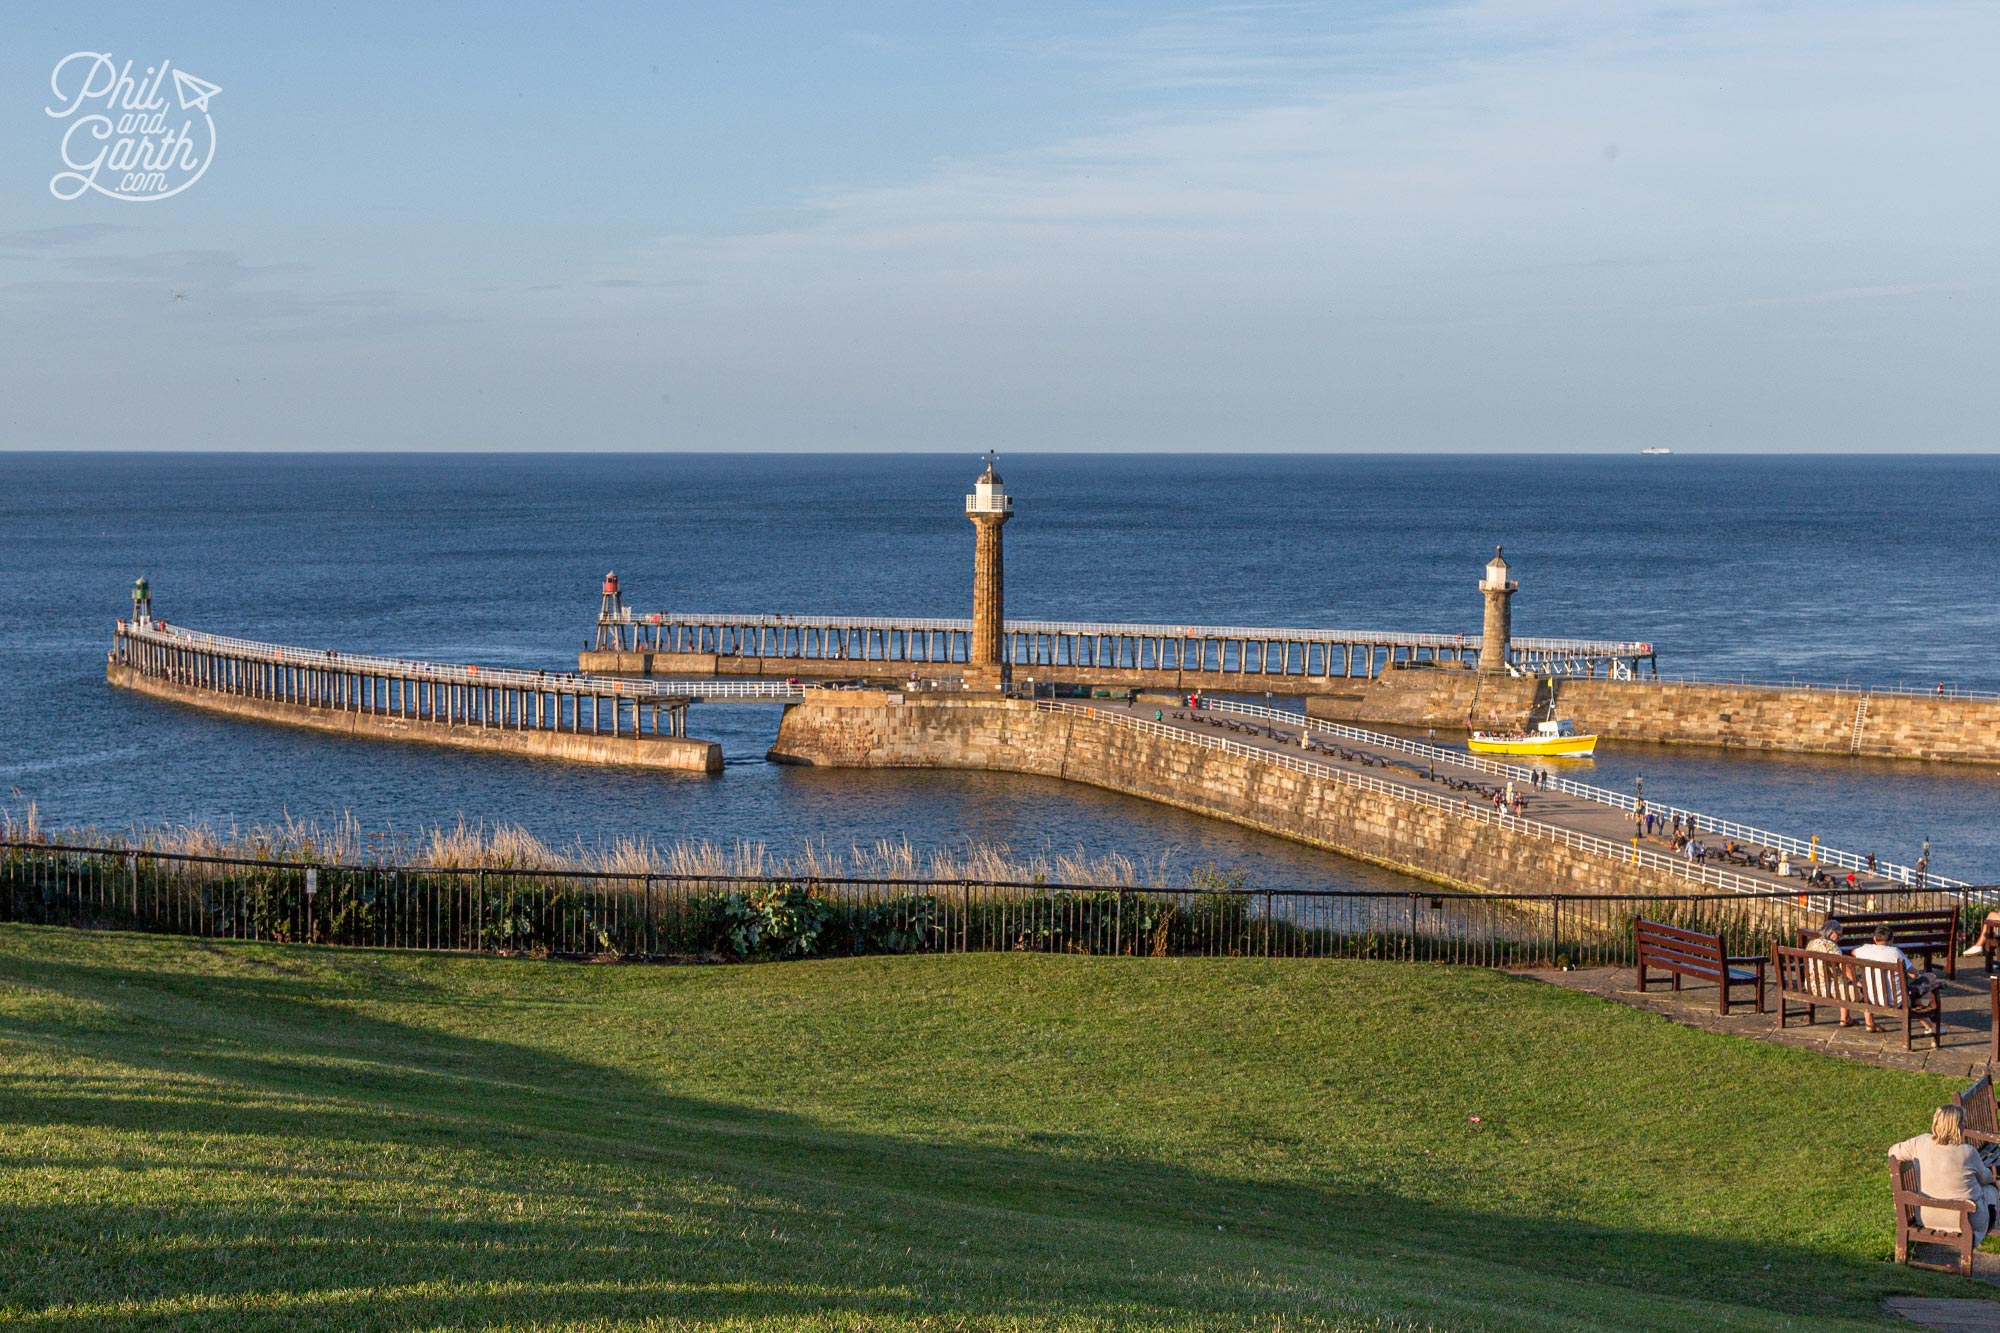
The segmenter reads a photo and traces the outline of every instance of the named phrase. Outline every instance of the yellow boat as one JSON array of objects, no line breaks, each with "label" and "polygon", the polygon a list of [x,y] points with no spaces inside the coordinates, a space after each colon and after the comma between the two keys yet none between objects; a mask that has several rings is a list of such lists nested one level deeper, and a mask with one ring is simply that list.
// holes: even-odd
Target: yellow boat
[{"label": "yellow boat", "polygon": [[1466,745],[1472,753],[1569,758],[1590,758],[1594,753],[1596,735],[1578,735],[1573,722],[1565,719],[1539,722],[1532,732],[1510,731],[1473,731]]}]

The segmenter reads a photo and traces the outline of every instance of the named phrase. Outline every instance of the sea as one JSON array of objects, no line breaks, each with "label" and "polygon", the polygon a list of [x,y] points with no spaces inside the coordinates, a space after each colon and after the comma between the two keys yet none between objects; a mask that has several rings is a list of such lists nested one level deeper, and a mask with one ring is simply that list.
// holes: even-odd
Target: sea
[{"label": "sea", "polygon": [[[1410,887],[1391,873],[1183,812],[1048,779],[1006,775],[814,770],[766,764],[777,707],[697,705],[690,731],[724,746],[720,777],[634,772],[323,735],[218,717],[110,689],[103,659],[135,576],[151,580],[156,615],[190,628],[305,646],[514,667],[567,669],[591,638],[603,574],[615,569],[635,610],[969,616],[973,538],[962,501],[983,464],[969,453],[791,455],[0,453],[0,808],[50,827],[125,830],[188,823],[239,829],[293,818],[408,837],[432,826],[517,824],[560,844],[635,838],[762,844],[775,852],[907,841],[922,851],[1001,843],[1019,854],[1123,854],[1168,875],[1211,864],[1267,888]],[[1665,675],[2000,690],[2000,457],[1637,455],[1003,455],[998,462],[1017,512],[1005,531],[1007,611],[1028,618],[1477,632],[1482,568],[1500,544],[1516,576],[1515,633],[1650,641]],[[1982,883],[2000,881],[2000,770],[1840,757],[1775,756],[1607,742],[1584,779],[1744,821],[1907,863],[1929,837],[1936,872]]]}]

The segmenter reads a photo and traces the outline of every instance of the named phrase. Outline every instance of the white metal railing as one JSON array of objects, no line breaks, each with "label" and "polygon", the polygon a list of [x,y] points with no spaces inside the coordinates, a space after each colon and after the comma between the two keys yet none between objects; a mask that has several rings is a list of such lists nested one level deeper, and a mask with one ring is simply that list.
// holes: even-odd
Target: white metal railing
[{"label": "white metal railing", "polygon": [[[1477,649],[1483,640],[1481,634],[1431,634],[1378,631],[1258,627],[1178,626],[1132,623],[1023,620],[1009,618],[1003,632],[1170,639],[1207,639]],[[973,622],[957,618],[879,617],[769,614],[733,615],[710,613],[638,613],[628,610],[599,619],[599,625],[678,625],[721,628],[786,628],[969,632]],[[1512,637],[1509,646],[1518,651],[1577,654],[1605,657],[1654,655],[1651,642]]]},{"label": "white metal railing", "polygon": [[[1200,708],[1251,716],[1339,736],[1356,742],[1474,771],[1526,782],[1535,770],[1530,767],[1503,763],[1472,754],[1259,705],[1203,697]],[[1865,856],[1686,808],[1647,801],[1647,808],[1671,824],[1675,814],[1695,821],[1701,831],[1785,852],[1790,858],[1809,861],[1816,855],[1818,862],[1870,873],[1901,883],[1914,885],[1916,873],[1913,867],[1878,860],[1870,872]],[[1639,803],[1634,795],[1581,783],[1549,773],[1544,787],[1633,813]],[[1926,876],[1926,886],[1947,889],[1971,887],[1968,882],[1932,874]]]},{"label": "white metal railing", "polygon": [[1425,789],[1387,781],[1283,752],[1192,732],[1182,728],[1084,705],[1037,699],[1037,710],[1075,715],[1202,748],[1233,754],[1375,793],[1414,802],[1480,822],[1526,834],[1629,865],[1640,866],[1735,893],[1771,894],[1773,886],[1745,875],[1618,842],[1527,817],[1505,813],[1458,796],[1445,797]]},{"label": "white metal railing", "polygon": [[1757,679],[1746,677],[1707,677],[1688,674],[1658,675],[1657,681],[1662,685],[1735,686],[1784,691],[1840,694],[1860,697],[1873,696],[1923,697],[1974,700],[2000,700],[2000,691],[1969,689],[1948,685],[1940,692],[1935,685],[1927,687],[1898,684],[1893,686],[1859,685],[1851,683],[1810,682],[1796,679]]},{"label": "white metal railing", "polygon": [[681,699],[795,701],[804,699],[802,687],[784,682],[744,681],[644,681],[597,676],[581,672],[546,672],[429,662],[295,647],[212,634],[180,628],[120,621],[118,633],[136,641],[323,670],[341,670],[438,682],[527,689],[563,693],[601,693],[645,700],[676,701]]}]

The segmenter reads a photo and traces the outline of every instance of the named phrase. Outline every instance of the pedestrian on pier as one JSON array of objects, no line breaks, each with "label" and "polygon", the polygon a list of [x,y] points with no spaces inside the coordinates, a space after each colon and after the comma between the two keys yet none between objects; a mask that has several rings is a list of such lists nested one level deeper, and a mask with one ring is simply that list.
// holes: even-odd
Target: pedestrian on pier
[{"label": "pedestrian on pier", "polygon": [[1928,855],[1923,855],[1918,858],[1914,868],[1914,887],[1920,890],[1927,888],[1929,861]]},{"label": "pedestrian on pier", "polygon": [[1649,838],[1652,836],[1655,822],[1655,813],[1649,810],[1644,814],[1645,835]]}]

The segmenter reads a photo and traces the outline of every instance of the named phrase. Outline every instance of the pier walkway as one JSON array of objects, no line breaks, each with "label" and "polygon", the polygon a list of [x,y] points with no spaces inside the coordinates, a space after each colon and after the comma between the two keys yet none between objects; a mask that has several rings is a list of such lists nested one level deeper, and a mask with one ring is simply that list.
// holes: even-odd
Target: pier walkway
[{"label": "pier walkway", "polygon": [[[1691,821],[1712,855],[1698,863],[1672,851],[1669,837],[1636,832],[1636,798],[1550,773],[1543,788],[1530,786],[1537,766],[1501,761],[1257,705],[1203,697],[1200,708],[1106,701],[1044,704],[1048,707],[1084,710],[1144,727],[1176,732],[1197,743],[1245,748],[1290,763],[1303,763],[1386,784],[1430,801],[1455,799],[1482,818],[1493,816],[1492,795],[1511,781],[1526,803],[1524,815],[1501,817],[1543,827],[1552,836],[1582,840],[1604,855],[1634,860],[1708,886],[1746,893],[1790,890],[1830,902],[1864,900],[1870,891],[1912,887],[1918,879],[1913,867],[1880,861],[1870,871],[1865,856],[1694,810],[1650,802],[1647,807],[1670,828],[1675,813]],[[1755,862],[1766,851],[1788,857],[1792,874],[1785,878]],[[1945,890],[1971,888],[1967,882],[1930,874],[1923,887]],[[1812,888],[1804,877],[1821,867],[1836,881],[1831,887]],[[1721,851],[1732,840],[1741,859],[1730,860]]]},{"label": "pier walkway", "polygon": [[[1431,663],[1469,665],[1479,658],[1481,634],[1432,634],[1361,630],[1022,620],[1009,618],[1001,634],[1001,657],[1017,682],[1118,685],[1189,690],[1282,688],[1292,694],[1340,692],[1402,664]],[[972,621],[955,619],[763,614],[634,613],[609,594],[598,622],[594,650],[584,652],[580,663],[591,669],[651,674],[790,675],[893,681],[914,672],[927,676],[966,667],[972,660]],[[1508,639],[1508,669],[1517,676],[1574,676],[1631,679],[1658,672],[1653,645],[1648,642],[1516,637]]]},{"label": "pier walkway", "polygon": [[246,640],[178,628],[148,617],[118,622],[105,670],[112,685],[238,717],[349,734],[601,763],[720,772],[720,746],[687,737],[688,706],[697,698],[724,697],[783,702],[798,695],[795,688],[776,683],[708,682],[692,693],[673,682],[607,680],[580,673],[515,670],[355,654]]}]

